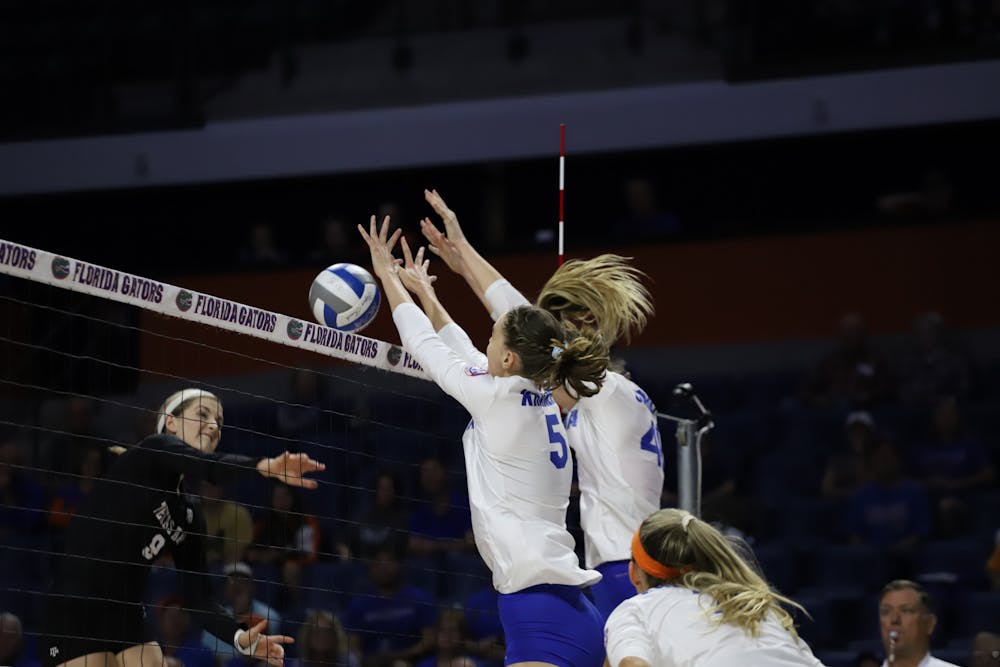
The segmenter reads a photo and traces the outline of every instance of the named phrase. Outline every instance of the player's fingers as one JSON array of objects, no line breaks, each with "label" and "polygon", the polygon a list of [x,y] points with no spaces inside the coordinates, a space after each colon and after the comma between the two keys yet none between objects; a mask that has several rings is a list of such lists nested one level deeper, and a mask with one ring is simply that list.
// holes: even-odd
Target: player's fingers
[{"label": "player's fingers", "polygon": [[402,235],[402,229],[398,227],[389,238],[386,244],[387,251],[390,253]]},{"label": "player's fingers", "polygon": [[404,264],[407,267],[411,267],[414,263],[414,259],[405,236],[401,237],[401,245],[403,254]]}]

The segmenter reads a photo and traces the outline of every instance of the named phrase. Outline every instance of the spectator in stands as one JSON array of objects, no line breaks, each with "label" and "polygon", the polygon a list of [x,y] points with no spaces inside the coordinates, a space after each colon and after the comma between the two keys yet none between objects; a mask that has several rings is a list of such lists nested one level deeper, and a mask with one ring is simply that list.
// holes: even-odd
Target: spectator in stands
[{"label": "spectator in stands", "polygon": [[15,667],[39,667],[36,659],[24,650],[24,635],[21,620],[17,615],[9,612],[0,612],[0,665]]},{"label": "spectator in stands", "polygon": [[319,526],[315,518],[303,513],[299,496],[291,487],[279,483],[272,486],[271,505],[263,516],[255,523],[254,544],[247,552],[250,563],[282,564],[290,559],[308,563],[316,560],[319,550],[321,535]]},{"label": "spectator in stands", "polygon": [[287,402],[279,405],[276,411],[277,427],[280,435],[292,438],[298,438],[304,435],[315,435],[318,431],[322,407],[325,402],[325,388],[319,373],[306,369],[296,368],[291,371],[289,378],[289,394]]},{"label": "spectator in stands", "polygon": [[206,522],[206,564],[211,565],[219,565],[232,564],[243,560],[253,539],[254,527],[252,516],[246,508],[238,503],[222,499],[221,487],[202,479],[199,491],[202,499],[202,506]]},{"label": "spectator in stands", "polygon": [[843,317],[840,323],[840,339],[838,344],[821,362],[807,379],[804,398],[806,403],[813,406],[854,407],[862,408],[884,402],[893,395],[893,383],[887,364],[882,355],[870,342],[865,321],[858,313],[852,313]]},{"label": "spectator in stands", "polygon": [[341,623],[332,612],[324,610],[310,610],[303,622],[297,638],[298,659],[285,660],[286,667],[359,667],[357,657],[347,651],[347,636]]},{"label": "spectator in stands", "polygon": [[956,667],[952,664],[930,656],[930,638],[936,626],[937,618],[934,613],[930,596],[919,583],[907,580],[895,580],[888,583],[881,592],[879,610],[881,640],[887,657],[886,663],[892,667]]},{"label": "spectator in stands", "polygon": [[421,462],[419,479],[420,499],[413,509],[410,526],[409,554],[419,556],[429,556],[448,552],[471,551],[475,548],[472,533],[471,517],[467,499],[461,494],[451,489],[445,469],[440,459],[432,456]]},{"label": "spectator in stands", "polygon": [[197,633],[192,626],[189,612],[185,609],[182,598],[174,595],[160,601],[156,606],[157,638],[163,653],[165,667],[215,667],[214,654],[199,642]]},{"label": "spectator in stands", "polygon": [[102,450],[97,446],[85,448],[77,453],[77,461],[75,475],[64,479],[64,483],[57,487],[49,504],[48,521],[49,527],[60,532],[67,528],[70,518],[79,508],[86,497],[94,487],[95,480],[101,476],[103,467]]},{"label": "spectator in stands", "polygon": [[623,193],[628,216],[621,223],[621,229],[628,229],[635,239],[652,239],[661,238],[678,233],[681,228],[678,218],[673,214],[665,211],[660,207],[655,187],[649,179],[644,177],[633,177],[623,183]]},{"label": "spectator in stands", "polygon": [[346,539],[338,543],[337,552],[344,560],[352,557],[368,560],[372,560],[380,548],[387,547],[401,551],[407,536],[410,523],[410,514],[399,497],[398,492],[398,481],[391,473],[381,472],[376,476],[374,502],[359,517],[347,533]]},{"label": "spectator in stands", "polygon": [[253,224],[243,246],[239,251],[239,263],[247,267],[260,268],[278,266],[285,264],[288,256],[278,247],[274,237],[274,229],[272,225],[266,222],[261,221]]},{"label": "spectator in stands", "polygon": [[877,203],[880,213],[899,218],[930,218],[944,216],[950,212],[953,200],[953,187],[946,173],[936,168],[928,168],[922,173],[920,188],[914,191],[890,193],[878,198]]},{"label": "spectator in stands", "polygon": [[920,407],[931,406],[944,396],[951,396],[961,399],[968,395],[970,382],[969,364],[966,358],[946,336],[942,315],[936,312],[927,312],[917,318],[914,328],[914,344],[902,363],[899,396],[904,402]]},{"label": "spectator in stands", "polygon": [[848,520],[853,542],[866,544],[889,550],[899,557],[905,557],[920,541],[930,534],[931,524],[928,495],[919,484],[903,478],[898,452],[892,443],[883,439],[871,450],[868,463],[872,478],[871,482],[859,488],[852,497]]},{"label": "spectator in stands", "polygon": [[11,536],[35,534],[40,531],[44,522],[45,495],[43,487],[24,472],[20,449],[13,442],[0,444],[0,538],[6,543]]},{"label": "spectator in stands", "polygon": [[487,663],[502,662],[505,654],[503,627],[499,617],[498,594],[492,585],[488,584],[468,597],[464,605],[465,616],[469,635],[465,651]]},{"label": "spectator in stands", "polygon": [[984,631],[977,634],[973,640],[971,653],[969,663],[969,667],[995,667],[1000,664],[1000,635],[993,632],[988,632]]},{"label": "spectator in stands", "polygon": [[986,573],[989,578],[991,585],[994,590],[1000,590],[1000,530],[998,530],[994,538],[995,542],[993,551],[986,564]]},{"label": "spectator in stands", "polygon": [[952,397],[940,398],[934,409],[931,440],[918,449],[917,461],[920,477],[936,502],[938,525],[944,537],[952,537],[964,528],[965,519],[969,513],[968,496],[975,491],[990,486],[996,477],[986,451],[982,444],[963,429],[956,399]]},{"label": "spectator in stands", "polygon": [[[264,620],[268,622],[266,630],[269,634],[280,635],[282,631],[282,619],[281,614],[265,603],[254,598],[255,587],[252,568],[245,562],[237,562],[226,565],[222,571],[227,578],[223,596],[225,610],[238,621],[251,627]],[[237,656],[231,638],[216,638],[204,631],[201,642],[214,652],[224,655]]]},{"label": "spectator in stands", "polygon": [[[738,480],[737,464],[729,457],[717,455],[714,437],[710,431],[701,439],[701,474],[702,506],[704,518],[725,533],[735,528],[737,533],[743,535],[751,533],[756,526],[751,525],[753,512],[750,499],[739,493],[740,487]],[[676,506],[678,499],[678,476],[675,470],[666,473],[662,506]],[[675,464],[672,460],[666,459],[665,469]]]},{"label": "spectator in stands", "polygon": [[307,256],[309,261],[316,264],[317,271],[331,264],[342,262],[354,262],[363,257],[364,248],[358,241],[351,227],[340,216],[329,216],[320,225],[320,236],[319,243]]},{"label": "spectator in stands", "polygon": [[466,653],[467,628],[464,613],[459,609],[445,609],[439,615],[434,630],[433,655],[416,664],[416,667],[479,667],[479,663]]},{"label": "spectator in stands", "polygon": [[845,500],[850,498],[858,488],[869,481],[869,474],[867,468],[867,458],[879,438],[874,419],[868,411],[853,411],[848,416],[845,423],[845,441],[842,449],[832,454],[826,465],[822,481],[822,497],[832,500]]},{"label": "spectator in stands", "polygon": [[426,656],[433,644],[433,629],[436,612],[433,598],[428,592],[402,583],[399,555],[390,548],[380,548],[369,567],[369,589],[351,600],[345,618],[345,625],[349,635],[351,651],[360,656],[365,667],[390,665],[396,660],[416,661]]},{"label": "spectator in stands", "polygon": [[[73,396],[66,401],[52,426],[52,437],[41,442],[39,467],[57,474],[74,473],[77,452],[84,447],[104,446],[108,444],[100,439],[96,423],[97,404],[95,400],[87,396]],[[57,479],[62,482],[61,474]]]}]

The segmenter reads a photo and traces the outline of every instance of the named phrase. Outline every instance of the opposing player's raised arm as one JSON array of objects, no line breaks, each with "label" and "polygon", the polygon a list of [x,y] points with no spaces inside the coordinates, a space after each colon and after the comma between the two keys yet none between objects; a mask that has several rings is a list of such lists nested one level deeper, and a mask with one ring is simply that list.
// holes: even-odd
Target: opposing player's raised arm
[{"label": "opposing player's raised arm", "polygon": [[464,235],[455,213],[446,204],[436,190],[424,190],[425,198],[442,220],[444,228],[443,234],[427,217],[421,221],[421,230],[428,242],[431,251],[442,259],[454,271],[462,275],[489,312],[494,320],[511,308],[528,302],[486,259],[481,256]]}]

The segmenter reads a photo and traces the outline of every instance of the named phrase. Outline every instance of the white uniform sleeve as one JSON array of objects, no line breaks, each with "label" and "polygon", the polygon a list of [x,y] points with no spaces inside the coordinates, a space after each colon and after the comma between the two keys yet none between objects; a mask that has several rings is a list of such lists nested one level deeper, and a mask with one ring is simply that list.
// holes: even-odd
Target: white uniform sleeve
[{"label": "white uniform sleeve", "polygon": [[527,299],[505,279],[501,278],[487,287],[484,293],[484,297],[491,309],[491,316],[494,321],[498,320],[503,314],[515,307],[522,305],[530,305]]},{"label": "white uniform sleeve", "polygon": [[640,617],[637,605],[631,604],[626,600],[615,609],[609,617],[605,626],[605,644],[608,661],[611,667],[616,667],[627,657],[641,658],[650,664],[654,665],[649,638],[645,636],[644,625]]},{"label": "white uniform sleeve", "polygon": [[466,333],[460,326],[452,322],[441,328],[438,333],[444,343],[461,358],[468,363],[485,370],[488,364],[487,357],[475,347]]},{"label": "white uniform sleeve", "polygon": [[470,373],[470,366],[448,347],[434,330],[430,321],[422,310],[413,303],[402,303],[393,310],[393,318],[400,334],[403,345],[442,389],[457,400],[475,417],[493,403],[495,379],[483,371]]}]

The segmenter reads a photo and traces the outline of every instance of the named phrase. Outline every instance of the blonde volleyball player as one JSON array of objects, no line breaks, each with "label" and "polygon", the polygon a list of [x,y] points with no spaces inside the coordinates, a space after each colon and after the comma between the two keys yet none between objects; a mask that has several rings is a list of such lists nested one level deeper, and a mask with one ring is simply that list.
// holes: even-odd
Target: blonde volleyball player
[{"label": "blonde volleyball player", "polygon": [[728,540],[713,527],[681,509],[661,509],[645,519],[633,537],[629,576],[638,594],[617,607],[607,621],[605,629],[607,664],[613,667],[719,667],[744,664],[759,667],[822,666],[805,643],[798,638],[790,616],[780,603],[798,607],[794,602],[773,592],[733,549]]},{"label": "blonde volleyball player", "polygon": [[[568,441],[577,455],[582,529],[584,533],[586,566],[600,571],[604,577],[590,589],[596,605],[606,618],[621,601],[635,594],[628,577],[628,544],[636,525],[658,508],[663,484],[663,457],[654,404],[640,387],[620,373],[609,372],[599,391],[591,396],[577,396],[559,389],[552,393],[558,404],[567,411],[566,426]],[[589,260],[568,261],[551,276],[538,297],[537,304],[585,332],[600,331],[610,344],[642,330],[653,311],[650,295],[639,279],[641,274],[621,256],[603,255]],[[467,242],[456,217],[436,191],[425,191],[426,199],[443,220],[446,234],[442,234],[427,218],[421,228],[433,251],[465,278],[495,318],[507,310],[528,301]]]},{"label": "blonde volleyball player", "polygon": [[[600,386],[608,362],[603,342],[578,335],[568,340],[557,319],[542,309],[525,306],[513,309],[495,322],[485,356],[476,351],[436,298],[421,251],[414,263],[403,240],[407,266],[401,268],[390,252],[401,234],[398,230],[388,239],[388,217],[377,231],[374,215],[368,232],[358,226],[370,249],[374,272],[381,282],[404,346],[444,391],[460,402],[473,416],[463,436],[474,537],[480,553],[491,570],[506,641],[506,664],[519,666],[598,667],[604,657],[601,636],[602,617],[581,590],[601,578],[596,571],[581,569],[564,522],[571,481],[570,457],[558,408],[552,399],[550,387],[568,385],[585,396]],[[485,365],[472,365],[461,358],[469,354],[485,361]],[[444,340],[446,336],[453,342],[465,342],[460,354]],[[412,290],[422,302],[423,311],[413,303],[407,289]]]},{"label": "blonde volleyball player", "polygon": [[205,521],[199,498],[190,491],[201,478],[219,485],[260,474],[296,486],[316,488],[317,482],[304,476],[326,467],[303,454],[284,453],[276,457],[261,459],[217,452],[223,420],[222,403],[211,393],[197,389],[186,389],[170,395],[160,407],[156,432],[120,455],[94,487],[80,511],[71,518],[67,532],[66,554],[58,559],[54,581],[46,600],[45,635],[38,645],[45,667],[159,667],[165,662],[161,647],[149,636],[143,606],[148,572],[159,557],[171,554],[182,582],[185,605],[202,628],[221,638],[230,639],[239,652],[279,667],[283,664],[283,644],[294,641],[289,636],[265,635],[266,621],[246,629],[210,599],[211,582],[205,573]]}]

